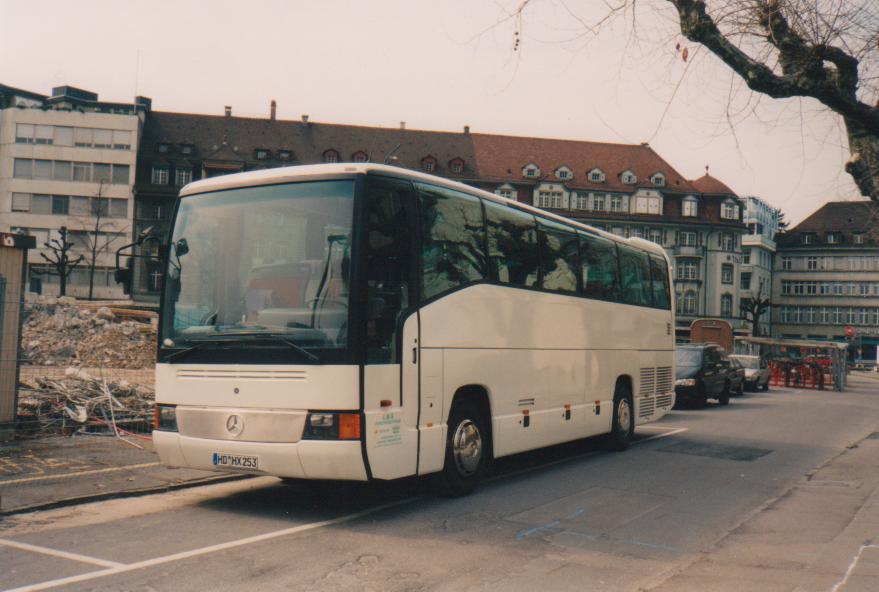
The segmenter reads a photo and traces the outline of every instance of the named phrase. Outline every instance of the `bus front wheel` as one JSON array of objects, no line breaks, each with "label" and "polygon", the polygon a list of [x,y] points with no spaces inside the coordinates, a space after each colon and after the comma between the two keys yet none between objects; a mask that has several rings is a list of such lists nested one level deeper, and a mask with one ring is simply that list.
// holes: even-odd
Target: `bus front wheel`
[{"label": "bus front wheel", "polygon": [[485,420],[476,404],[470,401],[463,401],[456,404],[452,410],[449,420],[443,471],[439,474],[441,481],[441,490],[444,495],[453,497],[468,494],[474,490],[482,478],[486,468],[490,449]]},{"label": "bus front wheel", "polygon": [[615,390],[613,408],[612,430],[609,436],[609,441],[613,450],[625,450],[630,444],[634,435],[634,412],[632,404],[632,400],[631,391],[625,383],[619,382]]}]

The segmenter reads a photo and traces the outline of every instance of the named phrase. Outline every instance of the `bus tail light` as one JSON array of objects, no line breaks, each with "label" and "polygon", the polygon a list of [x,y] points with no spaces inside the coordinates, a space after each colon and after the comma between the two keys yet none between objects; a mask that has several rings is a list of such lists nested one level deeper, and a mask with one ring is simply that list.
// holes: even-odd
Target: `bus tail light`
[{"label": "bus tail light", "polygon": [[360,413],[312,412],[308,414],[302,439],[313,440],[359,440],[361,436],[360,426],[361,418]]},{"label": "bus tail light", "polygon": [[176,417],[176,406],[172,405],[168,405],[156,404],[155,409],[154,426],[156,430],[169,431],[178,432]]}]

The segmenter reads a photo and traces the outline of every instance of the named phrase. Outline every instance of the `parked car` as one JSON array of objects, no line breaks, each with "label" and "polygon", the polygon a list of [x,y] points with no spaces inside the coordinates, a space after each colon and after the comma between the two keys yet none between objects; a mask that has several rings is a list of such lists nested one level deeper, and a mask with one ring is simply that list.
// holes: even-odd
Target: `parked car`
[{"label": "parked car", "polygon": [[675,388],[677,401],[688,401],[699,407],[703,407],[708,399],[717,399],[721,405],[729,405],[731,384],[728,362],[723,361],[725,351],[717,344],[704,343],[696,344],[678,345],[676,349],[676,375]]},{"label": "parked car", "polygon": [[724,361],[728,366],[728,372],[730,379],[730,390],[738,396],[742,396],[744,393],[744,387],[746,379],[746,372],[744,366],[736,359],[731,356],[723,356]]},{"label": "parked car", "polygon": [[767,362],[759,356],[753,355],[734,355],[730,358],[737,361],[744,367],[745,373],[745,388],[749,390],[754,390],[761,389],[765,391],[769,389],[769,382],[770,374]]}]

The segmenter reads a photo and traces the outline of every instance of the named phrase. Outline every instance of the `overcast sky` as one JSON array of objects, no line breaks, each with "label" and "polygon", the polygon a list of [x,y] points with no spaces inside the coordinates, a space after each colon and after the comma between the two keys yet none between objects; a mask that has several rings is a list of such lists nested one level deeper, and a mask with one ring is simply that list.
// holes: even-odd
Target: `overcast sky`
[{"label": "overcast sky", "polygon": [[[33,2],[0,0],[0,83],[47,94],[54,85],[68,84],[95,91],[105,100],[128,101],[137,93],[152,97],[155,110],[219,114],[228,103],[236,115],[267,116],[270,99],[278,100],[278,117],[293,119],[308,113],[313,121],[391,126],[455,131],[470,124],[472,131],[628,143],[647,141],[673,166],[690,179],[703,175],[706,168],[741,195],[757,195],[782,210],[795,223],[829,200],[860,198],[843,167],[848,155],[842,124],[813,101],[778,101],[751,95],[715,58],[675,34],[673,17],[662,0],[641,1],[634,35],[630,19],[612,21],[592,36],[583,25],[595,23],[605,3],[594,0],[535,0],[525,9],[519,51],[513,51],[517,19],[503,19],[520,0],[218,1],[108,1],[92,0]],[[674,45],[688,46],[689,60],[684,62]]]}]

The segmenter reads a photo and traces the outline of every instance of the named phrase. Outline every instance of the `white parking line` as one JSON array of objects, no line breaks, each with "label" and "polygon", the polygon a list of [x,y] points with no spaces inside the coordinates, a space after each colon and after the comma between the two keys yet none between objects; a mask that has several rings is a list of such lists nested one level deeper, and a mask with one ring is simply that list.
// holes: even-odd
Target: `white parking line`
[{"label": "white parking line", "polygon": [[130,465],[72,472],[46,475],[24,478],[8,480],[0,480],[0,487],[7,485],[31,482],[66,478],[79,476],[113,472],[157,466],[162,463],[156,462],[150,462]]},{"label": "white parking line", "polygon": [[689,428],[680,427],[682,428],[673,428],[668,431],[664,432],[641,439],[635,441],[634,443],[636,444],[664,437],[675,435],[689,430]]},{"label": "white parking line", "polygon": [[843,578],[832,588],[831,592],[837,592],[841,587],[845,585],[858,563],[864,551],[871,548],[879,548],[879,545],[871,544],[867,543],[860,547],[856,555],[851,562]]},{"label": "white parking line", "polygon": [[[293,527],[218,544],[146,560],[128,564],[114,564],[106,569],[58,579],[6,590],[2,592],[29,592],[49,589],[60,586],[82,582],[164,564],[224,550],[251,544],[343,523],[380,511],[405,504],[419,499],[418,496],[379,506],[337,518]],[[55,550],[43,548],[37,548],[43,552]],[[97,561],[93,558],[89,558],[92,562]],[[60,554],[65,552],[56,551]]]},{"label": "white parking line", "polygon": [[124,564],[83,555],[20,542],[4,539],[0,539],[0,545],[6,546],[32,552],[48,555],[79,562],[89,563],[103,567],[110,568],[122,566]]}]

